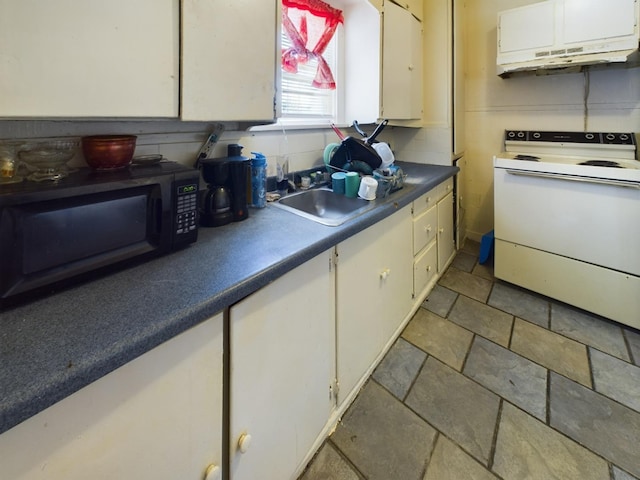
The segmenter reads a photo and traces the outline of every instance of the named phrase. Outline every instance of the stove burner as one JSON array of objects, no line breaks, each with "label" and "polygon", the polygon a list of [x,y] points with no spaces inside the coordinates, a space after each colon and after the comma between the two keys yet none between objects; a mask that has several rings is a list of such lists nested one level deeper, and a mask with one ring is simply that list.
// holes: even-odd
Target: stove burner
[{"label": "stove burner", "polygon": [[530,155],[518,154],[514,156],[514,159],[518,160],[535,161],[539,161],[540,159],[541,158],[536,156]]},{"label": "stove burner", "polygon": [[605,167],[620,168],[624,168],[618,163],[613,161],[603,160],[589,160],[578,164],[580,165],[595,166]]}]

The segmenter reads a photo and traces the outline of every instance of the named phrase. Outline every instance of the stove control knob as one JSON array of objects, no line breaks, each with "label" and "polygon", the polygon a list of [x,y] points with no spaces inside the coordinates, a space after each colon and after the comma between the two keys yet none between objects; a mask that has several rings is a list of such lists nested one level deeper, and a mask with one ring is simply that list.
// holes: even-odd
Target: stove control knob
[{"label": "stove control knob", "polygon": [[524,138],[525,134],[525,133],[521,131],[517,133],[518,138]]},{"label": "stove control knob", "polygon": [[620,134],[620,140],[624,141],[625,142],[629,140],[629,135],[625,134]]},{"label": "stove control knob", "polygon": [[533,138],[537,139],[541,138],[541,134],[539,132],[535,132],[534,134],[533,132]]},{"label": "stove control knob", "polygon": [[585,136],[586,139],[589,140],[593,140],[594,138],[594,134],[590,133],[587,133]]},{"label": "stove control knob", "polygon": [[508,131],[507,133],[507,137],[510,138],[511,138],[515,137],[516,133],[513,131]]},{"label": "stove control knob", "polygon": [[607,133],[609,134],[606,134],[606,139],[610,141],[616,140],[615,139],[615,135],[611,133]]}]

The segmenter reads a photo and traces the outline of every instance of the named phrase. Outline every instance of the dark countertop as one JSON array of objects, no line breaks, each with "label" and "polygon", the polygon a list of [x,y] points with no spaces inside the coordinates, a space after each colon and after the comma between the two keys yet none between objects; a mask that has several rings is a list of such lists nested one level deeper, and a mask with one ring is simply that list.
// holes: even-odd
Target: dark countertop
[{"label": "dark countertop", "polygon": [[407,175],[405,187],[383,199],[375,200],[376,208],[338,227],[327,227],[270,205],[262,209],[251,209],[249,219],[217,228],[200,228],[198,241],[185,249],[128,267],[21,305],[0,310],[0,434],[128,362],[242,299],[294,268],[403,207],[456,173],[459,168],[398,162]]}]

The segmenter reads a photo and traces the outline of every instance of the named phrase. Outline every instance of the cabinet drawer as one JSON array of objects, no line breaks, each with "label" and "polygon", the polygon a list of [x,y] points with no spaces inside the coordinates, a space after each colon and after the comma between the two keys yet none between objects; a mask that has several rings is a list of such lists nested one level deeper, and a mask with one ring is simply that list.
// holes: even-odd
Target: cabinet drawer
[{"label": "cabinet drawer", "polygon": [[436,242],[433,242],[414,262],[414,294],[416,297],[421,294],[437,273],[437,253]]},{"label": "cabinet drawer", "polygon": [[442,198],[453,191],[453,178],[449,178],[449,179],[439,185],[440,190],[438,193],[438,200],[442,199]]},{"label": "cabinet drawer", "polygon": [[438,199],[438,195],[439,185],[417,199],[413,203],[413,215],[415,219],[431,208],[436,205]]},{"label": "cabinet drawer", "polygon": [[449,178],[449,179],[438,185],[428,192],[417,199],[413,203],[413,214],[414,218],[418,217],[424,212],[434,206],[440,200],[453,190],[453,178]]},{"label": "cabinet drawer", "polygon": [[438,217],[437,208],[433,207],[425,212],[421,215],[413,220],[413,254],[416,255],[429,243],[436,238]]}]

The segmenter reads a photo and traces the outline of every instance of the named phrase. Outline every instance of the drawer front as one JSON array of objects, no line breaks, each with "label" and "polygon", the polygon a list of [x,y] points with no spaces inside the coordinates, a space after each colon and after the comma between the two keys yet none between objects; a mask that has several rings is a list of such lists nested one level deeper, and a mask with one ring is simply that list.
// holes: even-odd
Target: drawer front
[{"label": "drawer front", "polygon": [[434,239],[436,238],[437,230],[437,224],[438,216],[436,207],[435,207],[428,210],[418,217],[413,220],[413,254],[416,255],[428,244]]},{"label": "drawer front", "polygon": [[436,244],[434,241],[414,262],[414,293],[416,297],[421,294],[437,273],[437,251]]},{"label": "drawer front", "polygon": [[417,199],[413,203],[413,214],[414,218],[418,217],[431,208],[436,205],[438,199],[439,191],[439,185]]},{"label": "drawer front", "polygon": [[438,197],[438,201],[445,197],[449,193],[453,192],[453,178],[450,178],[438,186],[440,189]]},{"label": "drawer front", "polygon": [[417,199],[413,203],[413,213],[414,219],[435,205],[440,200],[453,190],[453,178],[449,178],[448,180],[438,185],[428,192]]}]

